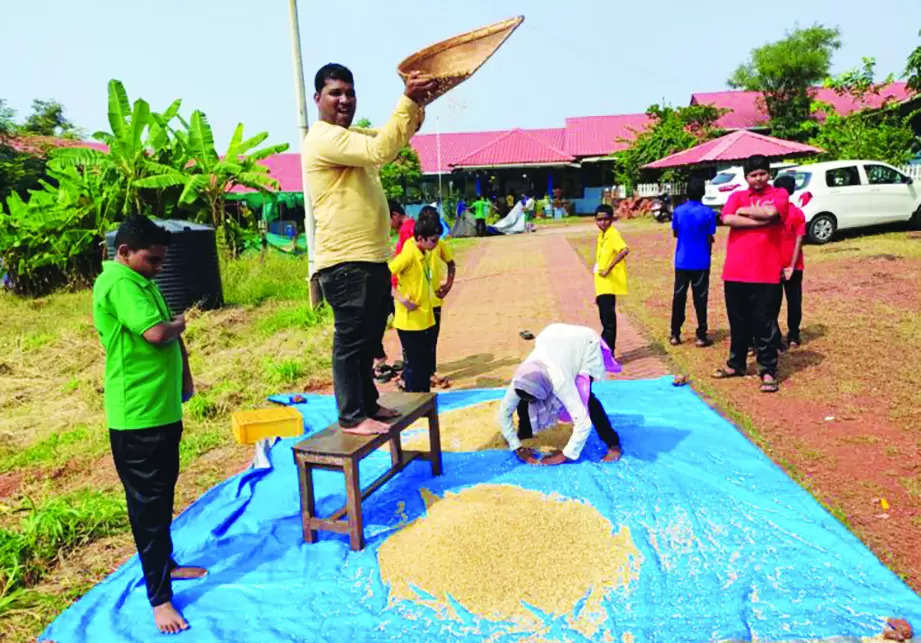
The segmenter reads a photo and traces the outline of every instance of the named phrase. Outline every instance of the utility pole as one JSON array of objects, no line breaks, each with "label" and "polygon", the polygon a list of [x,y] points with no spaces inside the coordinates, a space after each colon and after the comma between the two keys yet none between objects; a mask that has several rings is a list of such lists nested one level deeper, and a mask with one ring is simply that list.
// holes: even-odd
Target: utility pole
[{"label": "utility pole", "polygon": [[289,0],[290,27],[292,47],[292,59],[294,74],[295,95],[297,100],[298,120],[298,148],[301,164],[301,174],[303,182],[303,191],[305,215],[304,225],[308,251],[308,274],[310,302],[312,307],[318,306],[321,300],[321,293],[315,276],[315,225],[306,177],[304,156],[302,152],[302,144],[308,130],[308,123],[306,107],[306,98],[300,40],[297,0]]}]

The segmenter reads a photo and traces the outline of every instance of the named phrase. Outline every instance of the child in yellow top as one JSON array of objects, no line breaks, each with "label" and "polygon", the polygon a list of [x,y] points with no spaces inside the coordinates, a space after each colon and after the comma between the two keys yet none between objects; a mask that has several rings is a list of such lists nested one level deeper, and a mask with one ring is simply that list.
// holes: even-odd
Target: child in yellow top
[{"label": "child in yellow top", "polygon": [[596,242],[595,265],[593,270],[596,298],[602,329],[602,338],[613,353],[615,349],[616,335],[616,315],[615,310],[616,296],[627,294],[627,279],[625,258],[629,253],[629,249],[619,232],[613,225],[615,218],[612,206],[602,203],[596,209],[595,216],[596,224],[600,231]]},{"label": "child in yellow top", "polygon": [[[446,388],[450,386],[449,379],[437,375],[437,343],[440,331],[441,319],[441,310],[444,299],[453,286],[456,270],[456,266],[451,248],[445,241],[440,238],[431,252],[426,255],[430,263],[434,291],[433,302],[433,311],[435,322],[433,329],[434,340],[431,369],[431,385]],[[418,216],[418,221],[433,221],[442,235],[444,231],[437,210],[431,206],[423,206]],[[445,271],[447,271],[447,277],[445,282]]]},{"label": "child in yellow top", "polygon": [[397,285],[393,291],[395,304],[394,325],[398,332],[405,356],[403,374],[406,392],[429,392],[434,350],[434,330],[435,322],[433,310],[434,291],[431,264],[426,255],[437,245],[440,234],[434,221],[420,221],[415,224],[414,238],[406,241],[400,253],[388,265],[392,274],[397,277]]}]

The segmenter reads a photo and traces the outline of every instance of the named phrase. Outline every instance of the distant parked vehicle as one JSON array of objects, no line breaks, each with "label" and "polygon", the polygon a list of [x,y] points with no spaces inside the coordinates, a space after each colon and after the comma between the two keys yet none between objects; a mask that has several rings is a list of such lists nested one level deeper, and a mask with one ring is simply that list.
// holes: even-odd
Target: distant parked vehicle
[{"label": "distant parked vehicle", "polygon": [[650,212],[657,222],[663,223],[671,221],[673,216],[673,206],[671,197],[666,192],[660,196],[654,199],[651,204],[651,208]]},{"label": "distant parked vehicle", "polygon": [[803,210],[807,224],[807,237],[815,243],[824,244],[831,240],[839,230],[903,221],[910,222],[913,227],[921,228],[921,190],[912,179],[886,163],[869,160],[841,160],[799,166],[783,170],[778,175],[792,175],[796,182],[796,190],[790,199]]},{"label": "distant parked vehicle", "polygon": [[721,210],[728,200],[730,194],[736,190],[747,188],[747,184],[742,166],[735,166],[719,171],[713,179],[707,182],[702,203],[707,206],[717,210]]}]

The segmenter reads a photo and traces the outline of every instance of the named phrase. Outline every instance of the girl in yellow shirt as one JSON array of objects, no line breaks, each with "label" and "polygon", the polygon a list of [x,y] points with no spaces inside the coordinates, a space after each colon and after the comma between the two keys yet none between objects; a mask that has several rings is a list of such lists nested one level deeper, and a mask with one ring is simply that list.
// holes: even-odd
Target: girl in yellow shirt
[{"label": "girl in yellow shirt", "polygon": [[398,332],[405,357],[403,376],[406,392],[429,392],[434,359],[434,331],[435,321],[433,307],[435,295],[432,283],[432,270],[430,262],[426,256],[438,243],[440,222],[421,218],[415,223],[414,238],[406,241],[401,252],[388,264],[392,274],[397,277],[397,285],[394,289],[394,326]]},{"label": "girl in yellow shirt", "polygon": [[615,310],[616,296],[627,294],[627,279],[625,258],[629,253],[629,249],[618,231],[612,224],[615,219],[612,205],[602,204],[596,208],[595,219],[600,231],[596,242],[595,265],[593,270],[596,298],[602,329],[601,337],[614,354],[617,328]]}]

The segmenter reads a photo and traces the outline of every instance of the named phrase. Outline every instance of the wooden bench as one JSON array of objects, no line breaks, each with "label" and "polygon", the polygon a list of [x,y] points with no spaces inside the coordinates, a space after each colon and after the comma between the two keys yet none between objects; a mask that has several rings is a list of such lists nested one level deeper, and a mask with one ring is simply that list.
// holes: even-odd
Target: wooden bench
[{"label": "wooden bench", "polygon": [[[296,466],[298,471],[304,540],[309,543],[315,542],[317,529],[349,534],[351,548],[357,551],[364,547],[361,502],[416,458],[427,459],[431,464],[432,474],[436,476],[442,474],[442,460],[436,396],[430,393],[397,393],[382,394],[379,405],[398,410],[401,416],[389,422],[391,427],[389,433],[369,436],[344,433],[336,422],[292,447]],[[343,471],[345,479],[346,505],[326,518],[316,517],[312,471],[316,468]],[[391,467],[362,491],[359,479],[359,462],[370,453],[390,441]],[[430,451],[403,450],[400,442],[401,432],[421,417],[428,417]]]}]

